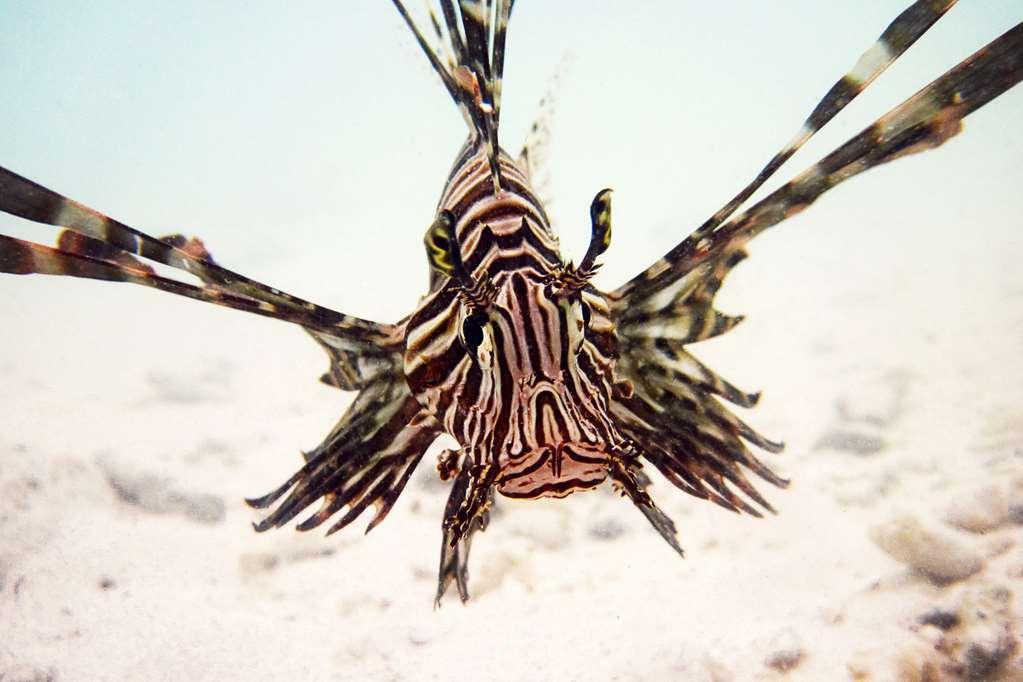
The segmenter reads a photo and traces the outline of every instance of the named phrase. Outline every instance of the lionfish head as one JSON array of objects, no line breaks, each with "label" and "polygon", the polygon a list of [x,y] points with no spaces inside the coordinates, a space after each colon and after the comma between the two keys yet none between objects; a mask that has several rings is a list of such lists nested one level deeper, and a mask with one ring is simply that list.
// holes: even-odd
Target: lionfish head
[{"label": "lionfish head", "polygon": [[[595,197],[591,210],[593,233],[589,250],[578,268],[569,264],[549,273],[524,267],[476,276],[464,268],[454,233],[454,217],[444,210],[427,234],[427,248],[433,267],[448,276],[445,315],[439,313],[437,302],[425,302],[408,326],[423,330],[419,337],[406,340],[406,375],[415,396],[444,422],[445,429],[460,443],[463,461],[489,467],[496,490],[509,497],[563,497],[575,491],[595,487],[607,477],[612,458],[634,457],[633,448],[618,428],[610,410],[614,395],[629,388],[614,379],[615,336],[606,299],[589,284],[597,256],[607,248],[610,234],[610,190],[604,190]],[[425,324],[424,316],[434,316],[434,324]]]}]

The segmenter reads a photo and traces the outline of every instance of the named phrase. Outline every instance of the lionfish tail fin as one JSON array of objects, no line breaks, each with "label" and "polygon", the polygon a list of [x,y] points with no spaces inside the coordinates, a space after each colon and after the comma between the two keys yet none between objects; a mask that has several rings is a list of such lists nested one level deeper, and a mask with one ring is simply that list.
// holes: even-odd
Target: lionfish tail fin
[{"label": "lionfish tail fin", "polygon": [[450,95],[461,111],[475,139],[486,145],[495,192],[500,190],[499,144],[498,137],[507,28],[514,0],[439,0],[443,23],[431,6],[427,5],[430,33],[422,31],[401,0],[392,0]]}]

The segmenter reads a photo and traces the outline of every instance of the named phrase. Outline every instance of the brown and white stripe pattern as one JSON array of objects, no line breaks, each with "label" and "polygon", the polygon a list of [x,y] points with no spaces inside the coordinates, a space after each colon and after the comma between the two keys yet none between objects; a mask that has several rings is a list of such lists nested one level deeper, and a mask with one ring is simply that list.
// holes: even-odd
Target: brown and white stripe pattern
[{"label": "brown and white stripe pattern", "polygon": [[[596,292],[582,292],[562,298],[551,285],[553,275],[564,268],[545,215],[521,169],[504,153],[500,158],[504,190],[494,194],[484,150],[470,148],[460,156],[439,203],[455,217],[454,231],[462,263],[473,277],[487,280],[497,293],[485,312],[468,310],[454,281],[443,278],[407,325],[405,372],[412,390],[456,438],[475,452],[479,465],[491,464],[492,483],[504,494],[521,497],[563,496],[577,489],[592,487],[607,477],[603,464],[609,445],[620,448],[624,440],[607,415],[611,360],[586,339],[584,325],[595,321],[593,312],[584,320],[582,309],[596,310],[608,326],[606,305]],[[467,353],[464,328],[474,315],[486,315],[483,347]],[[586,362],[575,361],[585,352]]]},{"label": "brown and white stripe pattern", "polygon": [[[776,453],[784,446],[760,435],[725,406],[754,407],[760,395],[738,388],[696,359],[690,345],[727,332],[742,320],[716,311],[713,299],[726,276],[745,257],[749,239],[812,204],[822,193],[860,172],[899,157],[938,146],[959,132],[963,118],[1023,79],[1023,27],[1017,26],[945,74],[790,182],[735,217],[736,211],[776,170],[949,10],[953,0],[914,1],[819,102],[796,134],[743,190],[662,258],[619,289],[604,294],[588,283],[611,236],[609,191],[598,192],[591,207],[592,243],[578,268],[564,262],[544,208],[530,184],[529,169],[501,151],[498,134],[507,27],[513,0],[439,0],[439,11],[428,10],[429,31],[423,32],[400,0],[393,1],[468,124],[468,137],[447,179],[426,239],[431,266],[431,289],[410,316],[393,325],[372,322],[324,308],[234,272],[215,262],[201,241],[180,236],[152,237],[0,167],[0,211],[63,229],[55,248],[0,235],[0,273],[57,275],[133,283],[302,325],[326,351],[331,364],[321,381],[358,394],[319,446],[304,455],[304,464],[279,488],[248,503],[269,512],[255,527],[260,531],[297,521],[299,531],[330,523],[328,534],[345,527],[372,505],[371,529],[385,518],[430,445],[445,432],[459,444],[439,457],[438,470],[452,485],[445,511],[437,600],[453,582],[463,600],[468,599],[468,552],[474,533],[486,527],[495,492],[514,498],[559,497],[609,481],[641,511],[672,548],[681,554],[674,524],[651,500],[641,464],[650,463],[679,489],[732,510],[758,515],[773,508],[748,480],[749,473],[780,487],[788,484],[759,460],[753,449]],[[155,264],[197,279],[190,283],[155,272]]]}]

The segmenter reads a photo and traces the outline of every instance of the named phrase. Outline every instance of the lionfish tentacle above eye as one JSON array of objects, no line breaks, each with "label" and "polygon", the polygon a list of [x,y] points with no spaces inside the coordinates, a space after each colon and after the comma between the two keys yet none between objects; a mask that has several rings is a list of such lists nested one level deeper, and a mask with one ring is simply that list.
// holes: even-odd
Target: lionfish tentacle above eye
[{"label": "lionfish tentacle above eye", "polygon": [[477,277],[468,271],[463,261],[455,229],[455,219],[450,210],[443,209],[427,231],[424,241],[426,247],[428,259],[433,270],[457,282],[461,289],[459,293],[463,301],[473,308],[485,308],[493,296],[493,287],[486,276]]},{"label": "lionfish tentacle above eye", "polygon": [[591,237],[589,245],[579,266],[575,267],[570,263],[556,275],[554,284],[558,294],[562,296],[570,296],[584,290],[601,265],[595,260],[608,249],[611,237],[611,189],[603,189],[592,200],[590,209],[591,223]]}]

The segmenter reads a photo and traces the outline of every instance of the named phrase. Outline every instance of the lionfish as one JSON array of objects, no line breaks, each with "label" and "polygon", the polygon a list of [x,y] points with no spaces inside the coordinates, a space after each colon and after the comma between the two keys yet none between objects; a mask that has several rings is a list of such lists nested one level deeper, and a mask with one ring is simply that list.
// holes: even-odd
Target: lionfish
[{"label": "lionfish", "polygon": [[[370,530],[386,518],[429,446],[446,433],[459,445],[438,455],[437,472],[451,487],[444,515],[437,604],[453,581],[463,602],[468,598],[468,556],[473,534],[486,528],[495,492],[510,498],[562,497],[609,482],[642,512],[657,532],[681,555],[675,525],[652,501],[642,464],[649,463],[683,492],[756,517],[773,508],[746,477],[749,472],[780,488],[789,483],[762,463],[750,448],[779,453],[783,444],[762,437],[725,406],[754,407],[760,394],[741,391],[695,358],[689,345],[728,332],[742,319],[717,312],[713,300],[726,275],[745,257],[749,239],[809,206],[824,192],[860,172],[908,154],[937,147],[960,131],[962,119],[1023,79],[1023,24],[1018,24],[902,103],[810,168],[737,216],[736,211],[778,168],[945,14],[955,0],[917,0],[898,16],[846,74],[825,94],[794,136],[738,194],[654,264],[614,291],[600,292],[591,281],[611,240],[611,192],[600,190],[590,205],[591,240],[579,265],[563,259],[547,213],[531,183],[533,168],[527,152],[513,158],[498,143],[506,37],[514,0],[441,0],[424,31],[400,0],[392,1],[467,123],[468,137],[457,155],[424,238],[430,270],[430,290],[410,315],[391,325],[335,312],[246,277],[217,263],[201,240],[180,235],[153,237],[0,167],[0,209],[15,216],[63,228],[55,249],[0,234],[0,273],[58,275],[131,283],[298,324],[326,351],[331,365],[321,381],[357,395],[330,432],[282,486],[247,503],[269,512],[255,530],[281,527],[318,504],[296,527],[309,531],[342,513],[326,532],[336,533],[373,505]],[[161,275],[141,259],[180,270],[201,280],[200,286]]]}]

